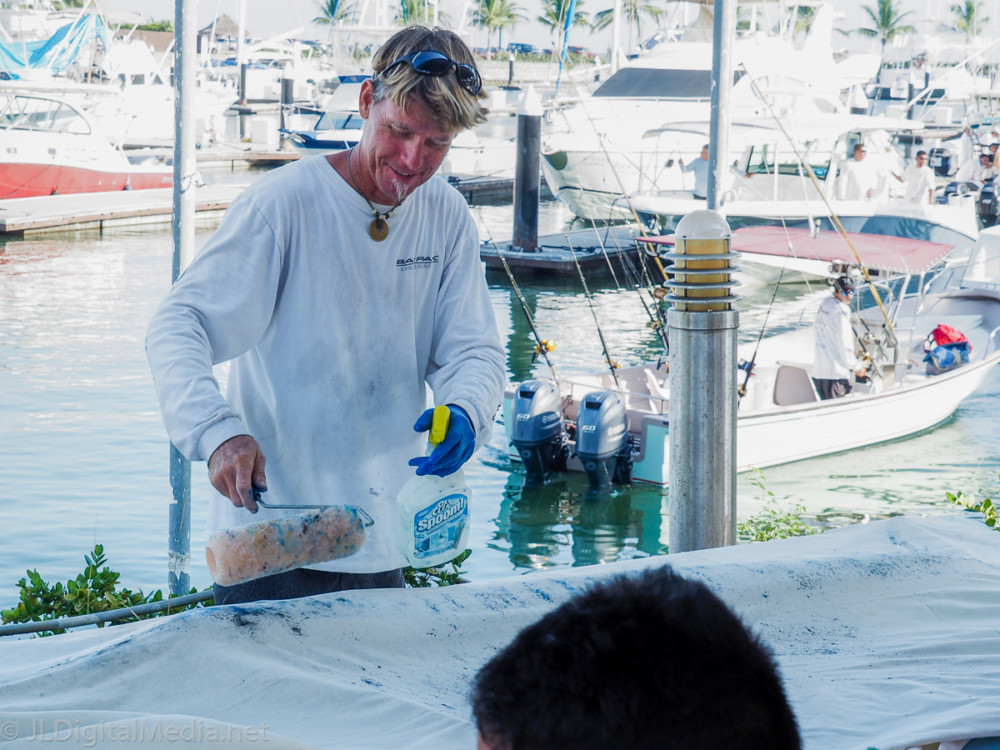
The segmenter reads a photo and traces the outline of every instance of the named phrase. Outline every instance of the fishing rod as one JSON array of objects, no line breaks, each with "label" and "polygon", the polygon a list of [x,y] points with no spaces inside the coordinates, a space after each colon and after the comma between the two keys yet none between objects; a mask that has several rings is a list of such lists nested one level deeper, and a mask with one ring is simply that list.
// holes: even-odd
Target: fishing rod
[{"label": "fishing rod", "polygon": [[[630,212],[643,237],[648,236],[647,229],[640,220],[629,195],[605,145],[604,139],[599,136],[598,140],[604,155],[626,202]],[[597,127],[584,103],[584,99],[581,95],[579,104],[595,133],[599,133]],[[654,254],[653,258],[664,280],[668,280],[668,275],[659,257]],[[576,81],[572,81],[578,95],[580,94],[579,88]]]},{"label": "fishing rod", "polygon": [[617,373],[618,364],[612,360],[607,346],[586,280],[574,249],[567,235],[564,235],[576,266],[591,311],[594,318],[596,327],[603,351],[605,360],[609,367],[615,383],[616,388],[620,391],[622,390]]},{"label": "fishing rod", "polygon": [[854,256],[863,275],[885,320],[888,332],[892,340],[896,341],[896,335],[889,315],[865,265],[850,238],[821,188],[813,170],[801,154],[799,148],[789,134],[781,120],[774,111],[771,105],[744,64],[739,64],[750,81],[752,89],[767,108],[770,115],[788,142],[800,165],[805,170],[818,194],[829,212],[833,222]]},{"label": "fishing rod", "polygon": [[[654,304],[654,309],[650,308],[642,293],[642,286],[639,279],[639,275],[631,264],[631,261],[621,249],[618,245],[618,255],[625,277],[637,294],[649,320],[647,325],[655,331],[662,344],[665,353],[670,349],[665,334],[666,322],[658,305]],[[647,284],[653,286],[648,276],[648,270],[643,262],[642,266]],[[635,240],[634,235],[629,235]]]},{"label": "fishing rod", "polygon": [[483,225],[489,236],[489,241],[496,250],[520,305],[536,343],[535,352],[532,359],[533,364],[540,355],[550,370],[553,382],[557,389],[560,390],[559,383],[555,368],[547,353],[555,349],[555,343],[547,339],[542,339],[534,322],[533,316],[527,303],[499,246],[495,241],[484,221]]},{"label": "fishing rod", "polygon": [[614,281],[617,289],[621,290],[621,286],[615,273],[614,268],[608,255],[606,247],[594,220],[590,219],[591,224],[608,267]]}]

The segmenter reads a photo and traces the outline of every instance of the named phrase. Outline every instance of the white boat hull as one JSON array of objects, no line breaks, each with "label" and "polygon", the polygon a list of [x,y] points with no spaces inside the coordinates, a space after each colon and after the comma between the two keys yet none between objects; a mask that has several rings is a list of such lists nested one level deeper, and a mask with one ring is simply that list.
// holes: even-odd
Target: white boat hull
[{"label": "white boat hull", "polygon": [[[757,365],[736,419],[736,471],[743,472],[850,450],[913,435],[949,419],[963,400],[976,391],[1000,359],[1000,294],[992,290],[927,296],[916,317],[911,317],[900,333],[900,361],[886,367],[867,392],[862,385],[844,398],[819,401],[808,373],[813,347],[812,328],[804,328],[764,340],[758,350]],[[618,376],[628,415],[628,429],[639,449],[633,451],[632,481],[666,486],[670,478],[669,381],[662,368],[639,366],[620,370]],[[968,335],[973,350],[973,361],[935,376],[927,374],[920,343],[936,324],[950,322]],[[609,374],[559,382],[564,402],[564,418],[573,421],[580,401],[593,390],[615,390]],[[511,388],[504,404],[504,425],[513,425]],[[567,469],[582,469],[578,460],[570,460]],[[740,352],[749,360],[752,349]]]}]

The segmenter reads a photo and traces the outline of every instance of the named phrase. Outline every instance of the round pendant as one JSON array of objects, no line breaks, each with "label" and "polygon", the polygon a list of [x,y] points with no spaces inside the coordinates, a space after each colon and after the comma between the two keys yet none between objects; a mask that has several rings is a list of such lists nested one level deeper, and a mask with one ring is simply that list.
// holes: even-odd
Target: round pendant
[{"label": "round pendant", "polygon": [[368,231],[370,236],[374,241],[379,242],[383,241],[387,236],[389,232],[389,227],[387,221],[380,216],[372,220],[370,223]]}]

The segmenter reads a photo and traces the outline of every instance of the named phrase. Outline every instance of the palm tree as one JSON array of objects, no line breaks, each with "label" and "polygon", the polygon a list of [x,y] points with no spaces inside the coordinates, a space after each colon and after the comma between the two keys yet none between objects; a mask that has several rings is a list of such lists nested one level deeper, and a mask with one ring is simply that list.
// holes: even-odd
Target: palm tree
[{"label": "palm tree", "polygon": [[[641,43],[642,38],[641,21],[644,14],[657,23],[664,12],[664,9],[650,4],[641,4],[641,0],[624,0],[622,4],[622,11],[624,19],[629,23],[629,30],[628,49],[633,50],[633,24],[636,35]],[[605,29],[614,22],[614,9],[608,9],[597,12],[594,17],[591,29],[596,31]]]},{"label": "palm tree", "polygon": [[342,23],[353,19],[356,13],[356,4],[346,4],[343,0],[326,0],[317,3],[320,8],[322,15],[313,19],[313,23],[322,24],[333,24]]},{"label": "palm tree", "polygon": [[910,12],[901,13],[899,8],[893,0],[877,0],[876,7],[863,6],[862,10],[866,13],[873,24],[873,28],[856,28],[857,33],[870,38],[879,38],[881,42],[881,57],[884,58],[884,51],[887,42],[891,42],[898,36],[915,32],[914,27],[903,22]]},{"label": "palm tree", "polygon": [[[434,17],[430,2],[426,0],[402,0],[401,8],[394,18],[395,24],[402,25],[418,24],[429,26],[434,23]],[[452,25],[450,17],[447,13],[438,12],[437,26],[448,27]]]},{"label": "palm tree", "polygon": [[492,46],[492,35],[494,30],[498,30],[500,35],[498,45],[502,47],[502,33],[505,28],[512,28],[521,20],[527,20],[522,7],[514,4],[511,0],[481,0],[473,16],[473,24],[487,29],[487,57],[489,57]]},{"label": "palm tree", "polygon": [[951,10],[956,17],[956,29],[965,33],[967,44],[982,31],[984,26],[990,19],[981,15],[982,3],[971,0],[964,0],[964,3],[952,5]]},{"label": "palm tree", "polygon": [[[567,16],[574,0],[545,0],[543,8],[543,14],[536,19],[552,30],[556,49],[561,54],[563,41],[560,34],[565,25]],[[571,23],[571,27],[588,27],[587,13],[580,11],[584,0],[575,0],[574,14]]]}]

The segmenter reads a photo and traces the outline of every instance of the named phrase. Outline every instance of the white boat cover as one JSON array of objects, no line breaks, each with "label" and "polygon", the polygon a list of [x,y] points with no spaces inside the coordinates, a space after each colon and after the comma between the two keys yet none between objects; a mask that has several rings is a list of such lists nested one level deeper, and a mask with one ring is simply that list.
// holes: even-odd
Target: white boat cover
[{"label": "white boat cover", "polygon": [[200,609],[167,618],[40,639],[0,641],[0,743],[6,748],[30,748],[43,741],[60,741],[60,747],[87,747],[137,743],[150,748],[219,741],[231,747],[417,748],[467,750],[476,746],[466,695],[476,669],[520,629],[594,579],[668,562],[685,575],[701,578],[751,624],[774,649],[809,750],[900,749],[936,741],[1000,736],[1000,536],[970,514],[929,518],[902,517],[848,527],[816,536],[543,573],[437,589],[354,592],[294,601]]}]

